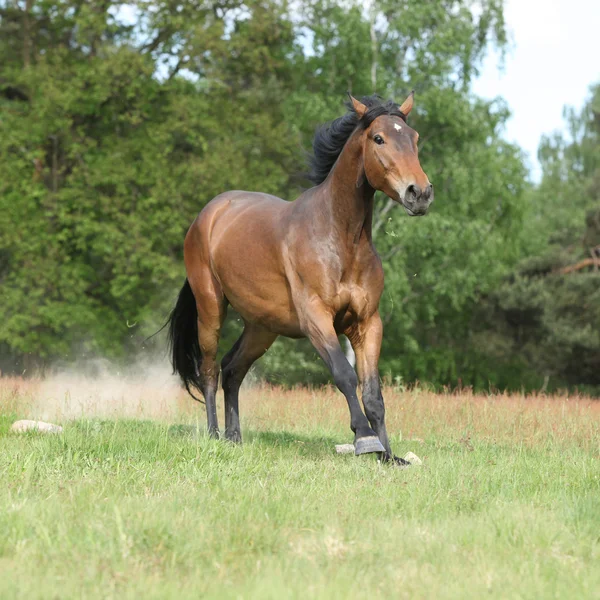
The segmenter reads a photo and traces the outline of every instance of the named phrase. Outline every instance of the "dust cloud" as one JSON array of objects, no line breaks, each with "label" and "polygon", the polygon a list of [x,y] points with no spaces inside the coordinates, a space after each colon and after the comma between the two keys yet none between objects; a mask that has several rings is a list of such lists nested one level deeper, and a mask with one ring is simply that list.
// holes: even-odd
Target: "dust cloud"
[{"label": "dust cloud", "polygon": [[39,378],[1,378],[0,383],[3,389],[2,395],[8,404],[10,396],[16,403],[14,409],[21,415],[35,419],[61,422],[67,420],[83,418],[128,418],[176,421],[185,416],[199,415],[204,419],[204,409],[188,396],[180,385],[179,378],[172,374],[168,361],[164,359],[138,361],[124,368],[99,358],[66,368],[58,368]]}]

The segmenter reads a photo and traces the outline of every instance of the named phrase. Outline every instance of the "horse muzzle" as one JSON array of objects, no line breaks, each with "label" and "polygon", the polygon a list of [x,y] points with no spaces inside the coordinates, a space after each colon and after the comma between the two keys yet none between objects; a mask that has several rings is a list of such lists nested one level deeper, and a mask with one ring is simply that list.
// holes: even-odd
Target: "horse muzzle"
[{"label": "horse muzzle", "polygon": [[414,184],[410,184],[406,189],[400,200],[407,213],[411,216],[421,216],[425,215],[434,199],[433,187],[430,183],[424,188]]}]

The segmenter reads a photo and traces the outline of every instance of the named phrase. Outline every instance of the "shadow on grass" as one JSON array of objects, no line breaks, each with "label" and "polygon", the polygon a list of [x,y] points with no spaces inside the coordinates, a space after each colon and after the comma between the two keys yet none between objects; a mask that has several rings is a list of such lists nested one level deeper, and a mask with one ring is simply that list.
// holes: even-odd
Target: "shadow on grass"
[{"label": "shadow on grass", "polygon": [[[335,445],[342,442],[330,436],[314,435],[307,435],[295,432],[279,431],[263,431],[243,430],[243,436],[244,444],[259,444],[264,447],[288,449],[305,456],[311,455],[315,456],[335,452]],[[169,436],[183,438],[208,438],[207,430],[203,427],[199,428],[193,425],[177,424],[169,427],[168,432]],[[229,443],[222,437],[219,441],[223,443]]]},{"label": "shadow on grass", "polygon": [[168,427],[168,435],[172,437],[192,437],[192,438],[208,436],[208,434],[205,428],[199,428],[194,425],[180,424],[176,424]]},{"label": "shadow on grass", "polygon": [[335,445],[341,442],[330,436],[314,435],[306,435],[294,432],[278,431],[247,431],[244,439],[251,443],[257,443],[275,448],[285,448],[297,451],[303,455],[320,455],[335,452]]}]

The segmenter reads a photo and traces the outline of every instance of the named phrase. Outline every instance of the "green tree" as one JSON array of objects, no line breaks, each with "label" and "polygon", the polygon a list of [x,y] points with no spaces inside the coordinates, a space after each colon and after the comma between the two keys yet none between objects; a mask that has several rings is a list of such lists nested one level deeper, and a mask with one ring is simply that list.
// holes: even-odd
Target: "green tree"
[{"label": "green tree", "polygon": [[[183,280],[182,240],[195,214],[213,197],[224,190],[239,188],[270,192],[292,200],[305,184],[299,174],[316,125],[340,115],[345,91],[401,98],[414,86],[418,100],[410,121],[421,134],[422,162],[436,188],[436,205],[427,219],[409,220],[385,198],[379,197],[375,241],[385,260],[387,283],[382,309],[387,326],[382,359],[383,373],[442,384],[459,382],[485,384],[488,376],[470,342],[475,310],[482,296],[494,287],[522,253],[522,207],[525,173],[519,150],[500,139],[508,109],[501,101],[485,102],[472,96],[469,86],[488,48],[504,49],[506,37],[500,0],[483,0],[474,5],[457,0],[358,3],[305,0],[288,5],[284,0],[199,0],[84,3],[79,0],[0,0],[0,280],[2,287],[0,343],[5,362],[24,361],[36,365],[91,352],[113,357],[129,355],[162,323]],[[325,380],[324,369],[308,345],[283,339],[268,353],[259,369],[263,376],[281,382]],[[225,332],[224,348],[231,344],[241,327],[234,314]]]},{"label": "green tree", "polygon": [[[303,24],[309,49],[305,74],[289,100],[290,112],[309,117],[301,130],[307,145],[319,114],[332,118],[340,114],[339,98],[349,88],[355,94],[375,92],[400,99],[409,91],[408,84],[416,89],[416,106],[409,121],[420,133],[421,161],[435,187],[437,200],[427,219],[410,219],[392,201],[380,195],[376,206],[375,243],[383,258],[387,281],[381,308],[386,328],[381,363],[382,373],[393,378],[428,381],[440,385],[460,383],[486,385],[494,373],[484,372],[470,341],[472,315],[480,297],[498,283],[520,256],[523,194],[527,188],[526,173],[519,149],[501,140],[502,128],[510,113],[502,101],[485,102],[470,95],[470,83],[490,45],[503,50],[506,38],[501,2],[480,2],[477,11],[462,2],[451,0],[447,2],[373,2],[366,12],[360,4],[322,1],[307,2]],[[268,369],[272,360],[290,371],[275,349],[263,361]],[[306,362],[297,357],[300,378],[305,377]],[[318,365],[318,360],[305,344],[307,356]]]},{"label": "green tree", "polygon": [[[37,365],[60,358],[71,359],[84,352],[120,357],[140,347],[141,340],[161,323],[183,278],[182,241],[187,227],[204,204],[221,191],[242,186],[285,195],[299,143],[289,132],[277,103],[281,98],[278,81],[285,81],[285,57],[293,44],[290,27],[278,11],[268,12],[269,3],[255,3],[250,15],[225,34],[234,6],[190,3],[153,6],[143,3],[136,4],[135,27],[128,24],[125,4],[37,3],[1,4],[0,86],[0,206],[3,303],[0,309],[2,354]],[[247,78],[235,70],[240,54],[257,48],[260,53],[245,61]],[[273,81],[264,82],[264,73],[273,73]],[[186,67],[187,78],[177,76]]]},{"label": "green tree", "polygon": [[496,341],[487,350],[494,361],[505,368],[503,383],[513,386],[524,385],[537,388],[582,387],[597,393],[600,387],[600,87],[595,85],[589,100],[579,114],[571,109],[565,111],[570,137],[555,134],[544,139],[539,148],[544,177],[533,194],[525,228],[528,256],[491,295],[482,314],[483,334]]}]

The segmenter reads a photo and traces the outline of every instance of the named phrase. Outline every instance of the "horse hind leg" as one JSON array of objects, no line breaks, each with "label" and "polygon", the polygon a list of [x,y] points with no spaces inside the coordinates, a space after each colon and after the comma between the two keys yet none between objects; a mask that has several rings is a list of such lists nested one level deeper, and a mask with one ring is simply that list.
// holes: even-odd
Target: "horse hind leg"
[{"label": "horse hind leg", "polygon": [[226,314],[226,301],[219,283],[213,277],[208,268],[189,281],[196,299],[198,338],[202,359],[199,368],[202,393],[206,402],[207,422],[209,435],[214,438],[219,438],[219,430],[216,406],[216,394],[218,386],[219,367],[216,359],[221,327]]},{"label": "horse hind leg", "polygon": [[239,389],[247,373],[254,362],[264,354],[276,339],[277,335],[257,325],[246,323],[243,333],[231,349],[222,360],[222,383],[225,396],[225,438],[237,444],[242,441],[239,417]]}]

